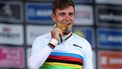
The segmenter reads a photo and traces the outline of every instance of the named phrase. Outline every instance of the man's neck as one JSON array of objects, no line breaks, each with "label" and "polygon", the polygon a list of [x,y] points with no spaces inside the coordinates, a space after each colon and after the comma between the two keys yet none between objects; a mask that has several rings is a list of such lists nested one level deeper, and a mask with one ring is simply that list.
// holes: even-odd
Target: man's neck
[{"label": "man's neck", "polygon": [[72,34],[72,31],[71,31],[65,35],[62,36],[63,40],[67,40]]}]

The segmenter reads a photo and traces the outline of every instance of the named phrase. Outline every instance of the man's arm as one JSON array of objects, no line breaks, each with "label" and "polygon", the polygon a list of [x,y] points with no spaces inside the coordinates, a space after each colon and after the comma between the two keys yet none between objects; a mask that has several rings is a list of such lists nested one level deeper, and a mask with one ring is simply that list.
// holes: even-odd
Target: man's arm
[{"label": "man's arm", "polygon": [[57,47],[57,45],[61,40],[61,39],[60,35],[64,35],[63,34],[60,28],[55,27],[55,29],[54,27],[52,31],[51,32],[51,39],[48,43],[48,41],[44,41],[45,38],[39,37],[41,38],[37,38],[34,42],[32,46],[32,51],[31,55],[28,60],[28,63],[29,67],[33,69],[34,67],[34,69],[38,69],[45,61],[48,57],[51,52],[55,47],[56,45]]},{"label": "man's arm", "polygon": [[45,61],[51,52],[53,50],[49,47],[47,46],[42,49],[39,50],[41,51],[37,51],[34,53],[33,51],[32,53],[28,60],[29,68],[32,69],[38,69]]},{"label": "man's arm", "polygon": [[85,51],[84,57],[85,55],[84,60],[84,69],[93,69],[92,56],[92,49],[90,44],[88,43],[87,42],[86,47],[84,51]]},{"label": "man's arm", "polygon": [[37,38],[34,42],[32,46],[31,56],[29,57],[28,61],[28,65],[30,69],[38,69],[45,61],[53,49],[54,47],[54,45],[52,49],[52,47],[49,43],[51,42],[55,42],[53,43],[51,44],[56,45],[54,43],[56,43],[56,41],[52,41],[52,40],[48,43],[46,45],[45,43],[47,42],[44,42],[41,40]]}]

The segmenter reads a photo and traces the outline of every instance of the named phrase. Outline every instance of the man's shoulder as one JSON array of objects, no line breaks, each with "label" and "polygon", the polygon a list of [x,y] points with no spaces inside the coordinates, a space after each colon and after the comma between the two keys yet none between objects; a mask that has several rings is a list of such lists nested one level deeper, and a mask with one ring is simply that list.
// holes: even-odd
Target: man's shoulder
[{"label": "man's shoulder", "polygon": [[78,35],[74,33],[73,32],[73,37],[79,40],[87,40],[85,38]]},{"label": "man's shoulder", "polygon": [[[88,40],[76,34],[73,34],[73,41],[76,42],[77,46],[78,46],[85,50],[91,49],[91,45],[88,41]],[[75,46],[76,46],[76,45],[75,44]]]},{"label": "man's shoulder", "polygon": [[85,38],[73,33],[73,38],[77,40],[77,42],[84,44],[90,44],[86,38],[85,40]]}]

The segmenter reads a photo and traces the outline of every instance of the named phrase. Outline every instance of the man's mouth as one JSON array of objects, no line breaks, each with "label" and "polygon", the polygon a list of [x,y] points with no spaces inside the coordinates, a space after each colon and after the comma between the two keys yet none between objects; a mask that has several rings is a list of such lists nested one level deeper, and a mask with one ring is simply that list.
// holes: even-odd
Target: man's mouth
[{"label": "man's mouth", "polygon": [[67,25],[71,25],[71,23],[67,23]]},{"label": "man's mouth", "polygon": [[67,23],[62,23],[67,26],[67,25],[71,25],[71,22],[65,22]]},{"label": "man's mouth", "polygon": [[72,21],[63,21],[62,23],[65,25],[70,25]]}]

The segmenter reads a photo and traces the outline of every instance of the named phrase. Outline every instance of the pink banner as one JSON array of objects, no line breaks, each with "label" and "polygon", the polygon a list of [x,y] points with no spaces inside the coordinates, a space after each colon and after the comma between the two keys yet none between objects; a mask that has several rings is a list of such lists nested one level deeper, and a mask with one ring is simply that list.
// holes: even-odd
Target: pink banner
[{"label": "pink banner", "polygon": [[24,53],[24,49],[20,47],[7,47],[3,46],[5,47],[1,46],[0,47],[0,67],[9,67],[22,68],[25,66]]}]

